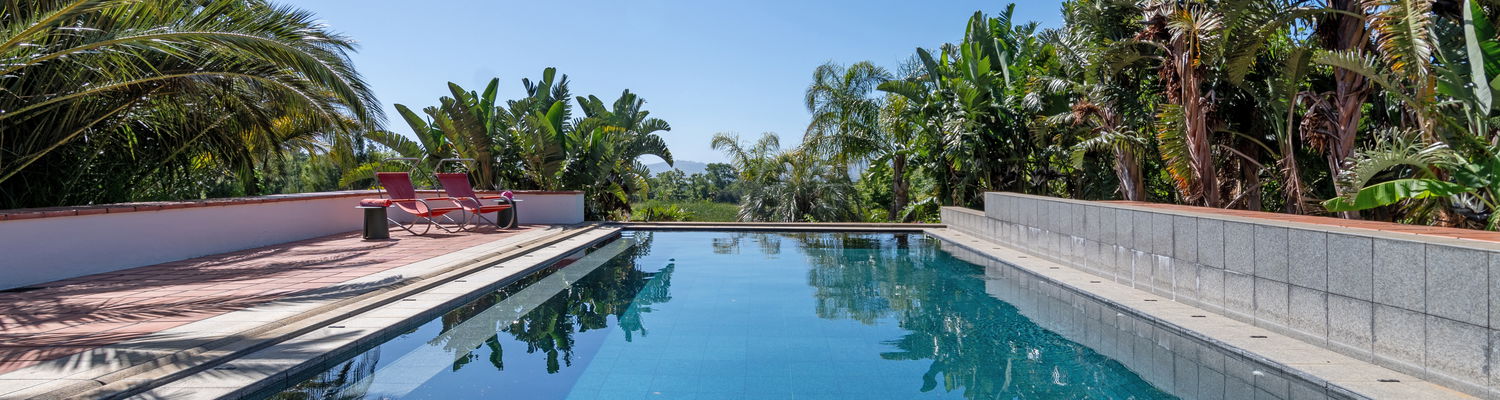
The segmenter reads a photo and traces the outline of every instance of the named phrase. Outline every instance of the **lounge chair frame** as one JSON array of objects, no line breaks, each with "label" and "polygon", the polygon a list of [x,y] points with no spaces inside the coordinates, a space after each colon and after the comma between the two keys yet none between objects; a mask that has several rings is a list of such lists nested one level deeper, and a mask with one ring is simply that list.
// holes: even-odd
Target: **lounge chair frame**
[{"label": "lounge chair frame", "polygon": [[[417,196],[416,189],[411,177],[422,159],[413,157],[400,157],[383,160],[379,169],[385,171],[384,164],[391,161],[403,161],[412,167],[406,172],[376,172],[376,178],[380,184],[377,188],[377,192],[380,196],[389,200],[393,204],[414,217],[410,223],[403,223],[387,217],[389,222],[414,235],[420,236],[430,232],[433,226],[447,233],[457,233],[466,230],[467,218],[461,221],[455,220],[446,214],[455,211],[462,211],[462,207],[453,199],[446,197],[421,198]],[[405,183],[410,192],[402,195],[409,195],[409,198],[399,198],[393,193],[389,184],[397,181],[387,181],[386,177],[393,178],[398,175],[405,175]],[[435,207],[428,201],[446,201],[455,205],[455,207]],[[454,228],[445,226],[433,218],[441,218],[453,224]],[[425,225],[420,233],[414,229],[419,224]]]},{"label": "lounge chair frame", "polygon": [[[480,220],[494,225],[498,228],[505,228],[516,224],[518,216],[515,199],[497,195],[487,196],[481,196],[476,193],[469,181],[466,173],[449,173],[435,172],[434,176],[438,181],[445,193],[444,194],[465,211],[466,221],[468,215],[473,215],[477,220],[467,229],[472,230],[479,225]],[[465,162],[474,162],[469,158],[450,158],[440,160],[437,169],[441,172],[443,163],[452,162],[461,165]],[[511,210],[509,225],[501,225],[499,221],[499,211]],[[498,215],[493,221],[483,214],[494,212]],[[499,204],[485,205],[483,200],[494,200]]]}]

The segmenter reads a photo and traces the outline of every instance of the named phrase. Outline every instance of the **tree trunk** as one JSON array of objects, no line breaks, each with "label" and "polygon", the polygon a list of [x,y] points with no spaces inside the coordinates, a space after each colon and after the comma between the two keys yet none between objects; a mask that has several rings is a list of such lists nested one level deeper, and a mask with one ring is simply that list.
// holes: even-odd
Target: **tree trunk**
[{"label": "tree trunk", "polygon": [[1295,105],[1289,104],[1286,119],[1287,123],[1284,140],[1280,140],[1281,159],[1278,165],[1283,177],[1282,190],[1284,198],[1283,212],[1293,214],[1305,214],[1302,200],[1304,196],[1303,185],[1300,174],[1300,167],[1296,158],[1296,131],[1294,127],[1293,113]]},{"label": "tree trunk", "polygon": [[1206,100],[1202,98],[1200,86],[1202,80],[1200,71],[1192,64],[1192,55],[1182,54],[1177,60],[1180,73],[1182,92],[1181,99],[1186,128],[1186,139],[1192,167],[1198,181],[1203,205],[1209,207],[1220,207],[1217,176],[1211,149]]},{"label": "tree trunk", "polygon": [[1120,191],[1124,199],[1130,201],[1144,201],[1144,185],[1140,162],[1134,153],[1125,149],[1115,149],[1115,171],[1120,183]]},{"label": "tree trunk", "polygon": [[[1326,154],[1332,176],[1336,179],[1344,171],[1343,164],[1353,152],[1362,115],[1362,106],[1370,93],[1367,79],[1360,74],[1341,68],[1334,68],[1334,79],[1336,84],[1334,101],[1338,112],[1335,129],[1337,136]],[[1337,21],[1335,36],[1328,44],[1335,50],[1352,50],[1361,56],[1365,53],[1370,41],[1365,19],[1341,14],[1336,17]],[[1355,0],[1330,0],[1329,7],[1362,15],[1366,12],[1361,1]],[[1352,219],[1358,218],[1358,212],[1343,212],[1338,214],[1341,218]],[[1349,194],[1335,183],[1334,187],[1337,195],[1343,196]]]},{"label": "tree trunk", "polygon": [[492,152],[488,150],[479,150],[476,155],[476,161],[478,168],[478,176],[476,180],[479,181],[476,189],[483,190],[492,190],[496,189],[493,161],[494,158]]},{"label": "tree trunk", "polygon": [[[1240,162],[1240,170],[1241,178],[1243,183],[1242,188],[1243,194],[1246,200],[1246,209],[1253,211],[1263,211],[1262,184],[1259,175],[1259,169],[1255,163],[1247,159],[1242,159]],[[1259,158],[1259,148],[1247,143],[1242,142],[1240,151],[1249,157]]]},{"label": "tree trunk", "polygon": [[905,154],[896,154],[893,159],[892,167],[893,195],[892,204],[890,208],[889,220],[896,221],[900,213],[906,206],[909,200],[908,197],[909,183],[905,176],[906,164],[907,162]]}]

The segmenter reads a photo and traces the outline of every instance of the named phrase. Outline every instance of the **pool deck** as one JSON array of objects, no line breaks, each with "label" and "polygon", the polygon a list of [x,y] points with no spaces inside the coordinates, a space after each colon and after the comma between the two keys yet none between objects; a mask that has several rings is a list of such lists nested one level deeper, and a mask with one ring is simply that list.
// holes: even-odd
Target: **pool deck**
[{"label": "pool deck", "polygon": [[62,280],[0,293],[0,398],[27,397],[105,384],[103,377],[127,377],[162,364],[163,359],[191,349],[203,350],[284,325],[288,319],[377,291],[405,285],[501,253],[530,248],[562,234],[567,229],[544,226],[525,226],[511,230],[481,229],[471,233],[414,235],[394,230],[389,240],[366,241],[354,232]]}]

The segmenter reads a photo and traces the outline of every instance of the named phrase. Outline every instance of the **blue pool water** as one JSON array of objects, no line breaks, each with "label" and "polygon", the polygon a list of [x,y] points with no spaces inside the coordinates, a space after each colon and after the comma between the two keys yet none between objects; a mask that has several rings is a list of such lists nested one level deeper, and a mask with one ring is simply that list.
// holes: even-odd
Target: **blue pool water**
[{"label": "blue pool water", "polygon": [[486,398],[535,399],[817,398],[886,399],[946,398],[963,399],[1171,399],[1119,363],[1036,325],[1008,304],[986,294],[983,268],[954,258],[925,236],[902,234],[631,232],[591,253],[523,280],[361,352],[345,356],[294,384],[262,395],[273,399]]}]

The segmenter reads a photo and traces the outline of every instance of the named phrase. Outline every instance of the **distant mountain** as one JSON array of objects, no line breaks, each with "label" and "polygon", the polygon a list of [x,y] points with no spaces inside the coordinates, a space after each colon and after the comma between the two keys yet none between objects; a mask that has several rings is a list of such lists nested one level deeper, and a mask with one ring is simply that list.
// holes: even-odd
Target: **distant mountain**
[{"label": "distant mountain", "polygon": [[[686,175],[691,175],[697,173],[703,173],[706,169],[706,163],[686,160],[676,160],[674,165],[676,169],[680,170]],[[673,169],[673,167],[668,165],[664,162],[648,164],[647,167],[653,175]]]}]

